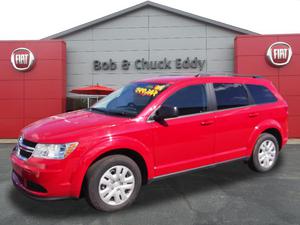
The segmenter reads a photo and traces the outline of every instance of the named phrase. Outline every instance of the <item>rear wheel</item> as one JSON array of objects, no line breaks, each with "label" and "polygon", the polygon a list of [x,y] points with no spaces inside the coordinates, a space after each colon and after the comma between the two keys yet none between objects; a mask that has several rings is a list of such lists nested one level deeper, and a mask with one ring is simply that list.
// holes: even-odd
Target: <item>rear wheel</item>
[{"label": "rear wheel", "polygon": [[88,171],[87,176],[87,197],[92,206],[99,210],[108,211],[113,211],[121,209],[129,205],[134,201],[138,194],[142,183],[141,173],[136,163],[131,159],[123,155],[112,155],[104,158],[98,161],[92,165]]},{"label": "rear wheel", "polygon": [[252,156],[249,161],[249,166],[256,171],[261,172],[266,172],[272,169],[275,165],[277,161],[279,152],[279,147],[277,139],[272,135],[268,133],[264,133],[259,136],[259,137],[256,143]]}]

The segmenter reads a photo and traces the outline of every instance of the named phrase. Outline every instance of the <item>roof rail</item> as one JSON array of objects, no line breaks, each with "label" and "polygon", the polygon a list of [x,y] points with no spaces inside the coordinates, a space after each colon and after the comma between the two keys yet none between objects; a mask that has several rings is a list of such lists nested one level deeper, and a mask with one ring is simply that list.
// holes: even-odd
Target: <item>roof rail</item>
[{"label": "roof rail", "polygon": [[185,76],[181,74],[162,74],[157,76],[160,76],[158,77],[171,76]]},{"label": "roof rail", "polygon": [[240,77],[245,77],[258,78],[265,78],[263,76],[259,75],[252,75],[244,74],[246,75],[240,74],[235,76]]},{"label": "roof rail", "polygon": [[243,74],[229,73],[223,72],[219,72],[217,73],[199,73],[193,76],[196,76],[194,77],[209,76],[229,76],[244,77],[260,78],[264,78],[264,77],[259,75]]},{"label": "roof rail", "polygon": [[259,75],[254,75],[251,77],[256,78],[265,78],[263,76]]}]

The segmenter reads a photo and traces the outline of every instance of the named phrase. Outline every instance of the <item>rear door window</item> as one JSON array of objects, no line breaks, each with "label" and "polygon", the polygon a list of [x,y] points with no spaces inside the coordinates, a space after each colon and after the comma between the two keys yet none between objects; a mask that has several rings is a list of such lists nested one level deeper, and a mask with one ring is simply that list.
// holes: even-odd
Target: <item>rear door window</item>
[{"label": "rear door window", "polygon": [[239,107],[248,105],[249,103],[248,95],[246,90],[243,85],[234,83],[215,83],[213,85],[216,97],[217,105],[217,109],[225,109]]},{"label": "rear door window", "polygon": [[260,104],[276,102],[277,100],[275,96],[273,94],[269,89],[265,87],[260,85],[256,85],[248,84],[246,86],[252,96],[255,103],[256,104]]}]

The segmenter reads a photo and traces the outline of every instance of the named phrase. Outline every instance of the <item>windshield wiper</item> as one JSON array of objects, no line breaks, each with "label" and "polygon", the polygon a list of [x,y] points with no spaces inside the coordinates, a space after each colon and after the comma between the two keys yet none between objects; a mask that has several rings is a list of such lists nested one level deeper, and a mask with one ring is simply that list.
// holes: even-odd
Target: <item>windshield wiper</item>
[{"label": "windshield wiper", "polygon": [[123,111],[110,111],[98,108],[97,108],[92,107],[88,108],[88,110],[102,113],[108,115],[113,115],[125,117],[135,117],[136,115],[137,114],[130,113]]},{"label": "windshield wiper", "polygon": [[137,115],[135,114],[123,111],[107,111],[108,114],[120,116],[127,117],[134,117]]},{"label": "windshield wiper", "polygon": [[87,110],[99,112],[106,114],[107,114],[107,111],[102,109],[91,107],[87,109]]}]

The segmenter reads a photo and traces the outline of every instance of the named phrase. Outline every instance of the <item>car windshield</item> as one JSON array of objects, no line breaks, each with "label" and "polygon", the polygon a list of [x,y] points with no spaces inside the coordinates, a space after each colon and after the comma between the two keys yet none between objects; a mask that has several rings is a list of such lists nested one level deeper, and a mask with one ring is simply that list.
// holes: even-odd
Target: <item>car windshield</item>
[{"label": "car windshield", "polygon": [[106,114],[111,115],[121,116],[128,117],[136,117],[150,102],[169,86],[168,84],[147,83],[138,82],[132,83],[120,89],[105,97],[91,107],[89,110],[96,111]]}]

